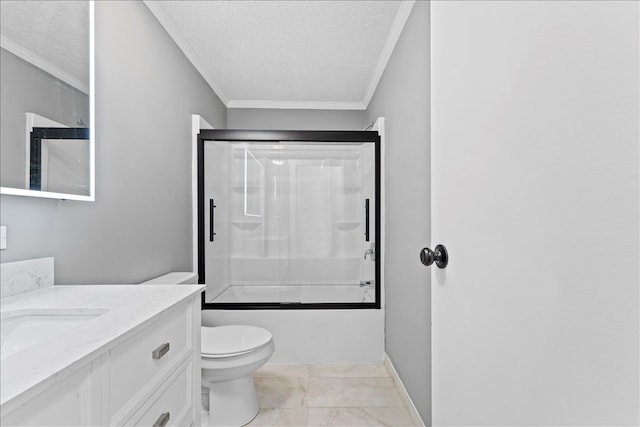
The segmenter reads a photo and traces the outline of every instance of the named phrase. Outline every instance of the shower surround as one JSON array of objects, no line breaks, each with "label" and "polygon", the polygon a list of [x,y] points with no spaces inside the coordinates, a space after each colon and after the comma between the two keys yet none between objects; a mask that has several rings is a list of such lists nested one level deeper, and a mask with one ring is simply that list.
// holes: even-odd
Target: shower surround
[{"label": "shower surround", "polygon": [[199,282],[207,285],[203,300],[203,324],[209,326],[244,324],[260,326],[272,332],[276,346],[272,363],[382,362],[384,352],[384,317],[378,241],[380,212],[381,156],[380,136],[374,131],[266,131],[202,130],[197,138],[198,190],[198,256]]}]

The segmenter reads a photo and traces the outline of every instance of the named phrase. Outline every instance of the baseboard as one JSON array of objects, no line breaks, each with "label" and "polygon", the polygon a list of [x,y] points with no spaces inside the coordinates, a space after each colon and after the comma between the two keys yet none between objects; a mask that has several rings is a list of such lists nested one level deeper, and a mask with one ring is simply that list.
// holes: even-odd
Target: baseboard
[{"label": "baseboard", "polygon": [[401,398],[408,410],[415,424],[422,427],[426,426],[417,410],[404,385],[390,359],[386,353],[384,355],[384,364],[398,390],[400,391]]}]

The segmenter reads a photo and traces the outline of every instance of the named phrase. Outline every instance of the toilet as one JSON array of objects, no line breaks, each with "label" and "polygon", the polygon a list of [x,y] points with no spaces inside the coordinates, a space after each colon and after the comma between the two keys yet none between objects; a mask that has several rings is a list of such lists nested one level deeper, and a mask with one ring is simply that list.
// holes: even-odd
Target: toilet
[{"label": "toilet", "polygon": [[[250,422],[258,413],[259,405],[252,373],[266,363],[273,353],[275,348],[271,333],[263,328],[246,325],[227,325],[229,326],[209,327],[201,326],[201,365],[204,409],[208,411],[208,426],[241,426]],[[172,272],[142,283],[146,285],[179,284],[197,284],[197,274],[190,272]],[[207,422],[203,418],[203,425]]]}]

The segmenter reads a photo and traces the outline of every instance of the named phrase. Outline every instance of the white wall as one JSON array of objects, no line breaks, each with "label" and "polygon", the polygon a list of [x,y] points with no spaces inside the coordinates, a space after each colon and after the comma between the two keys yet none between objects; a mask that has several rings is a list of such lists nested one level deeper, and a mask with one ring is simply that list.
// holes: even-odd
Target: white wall
[{"label": "white wall", "polygon": [[414,6],[370,104],[367,110],[367,123],[385,116],[386,146],[386,210],[384,218],[386,229],[385,301],[386,309],[385,333],[386,339],[385,350],[395,367],[423,420],[428,423],[430,419],[431,378],[430,369],[430,271],[421,265],[418,257],[420,249],[430,244],[430,135],[429,2],[418,1]]},{"label": "white wall", "polygon": [[55,257],[56,284],[107,283],[136,283],[167,272],[190,270],[192,257],[191,216],[191,113],[199,113],[215,127],[224,128],[227,110],[142,2],[120,1],[98,1],[96,5],[96,203],[61,201],[1,195],[1,223],[8,226],[8,249],[1,252],[2,262],[49,256]]}]

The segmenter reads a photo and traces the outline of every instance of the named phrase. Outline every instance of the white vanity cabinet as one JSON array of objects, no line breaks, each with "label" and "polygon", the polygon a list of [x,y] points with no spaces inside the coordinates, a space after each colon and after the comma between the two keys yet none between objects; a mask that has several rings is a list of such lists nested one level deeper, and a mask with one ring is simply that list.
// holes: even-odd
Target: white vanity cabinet
[{"label": "white vanity cabinet", "polygon": [[185,426],[200,425],[200,293],[196,293],[166,308],[151,318],[113,339],[85,361],[79,361],[51,379],[29,389],[2,407],[0,425],[5,426],[37,425],[42,426]]},{"label": "white vanity cabinet", "polygon": [[49,387],[32,397],[22,405],[11,411],[2,410],[0,421],[0,425],[5,426],[67,426],[90,425],[94,420],[91,414],[96,414],[98,402],[96,398],[98,394],[91,390],[92,380],[94,380],[90,363],[61,381],[53,387]]}]

